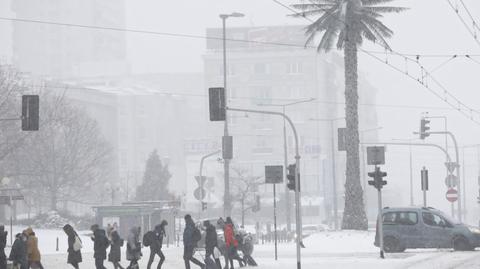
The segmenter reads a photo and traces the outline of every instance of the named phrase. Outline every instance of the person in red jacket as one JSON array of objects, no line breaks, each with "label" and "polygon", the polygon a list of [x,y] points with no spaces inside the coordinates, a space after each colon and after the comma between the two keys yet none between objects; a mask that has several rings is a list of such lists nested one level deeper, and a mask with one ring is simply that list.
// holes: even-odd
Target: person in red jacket
[{"label": "person in red jacket", "polygon": [[244,267],[243,261],[239,256],[237,251],[238,247],[238,242],[235,237],[235,228],[232,219],[229,217],[227,217],[226,222],[224,226],[224,234],[226,246],[226,251],[225,255],[226,259],[226,263],[225,268],[228,268],[228,262],[230,265],[230,269],[234,269],[233,260],[237,260],[239,263],[240,267]]}]

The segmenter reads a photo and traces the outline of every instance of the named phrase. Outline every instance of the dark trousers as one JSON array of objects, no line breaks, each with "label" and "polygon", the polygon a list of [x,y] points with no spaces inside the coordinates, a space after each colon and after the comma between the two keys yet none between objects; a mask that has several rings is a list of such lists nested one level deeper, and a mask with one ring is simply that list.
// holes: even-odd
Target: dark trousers
[{"label": "dark trousers", "polygon": [[40,261],[36,262],[29,262],[29,267],[27,268],[31,269],[29,268],[35,268],[44,269],[44,268]]},{"label": "dark trousers", "polygon": [[123,269],[123,268],[118,261],[114,261],[116,262],[112,262],[112,263],[114,267],[114,269]]},{"label": "dark trousers", "polygon": [[0,269],[6,269],[7,267],[7,261],[6,256],[3,249],[2,251],[1,249],[0,254]]},{"label": "dark trousers", "polygon": [[157,266],[157,269],[161,269],[162,266],[165,260],[165,257],[162,251],[160,250],[157,251],[151,250],[149,260],[147,265],[147,269],[150,269],[152,264],[154,260],[156,255],[158,255],[160,258],[160,260]]},{"label": "dark trousers", "polygon": [[244,266],[242,258],[238,255],[238,252],[236,247],[232,245],[233,246],[227,247],[226,255],[225,257],[226,261],[225,268],[228,268],[228,264],[230,264],[230,268],[232,269],[234,268],[233,261],[233,260],[237,260],[241,268],[242,267]]},{"label": "dark trousers", "polygon": [[132,259],[129,266],[126,268],[138,268],[138,259]]},{"label": "dark trousers", "polygon": [[199,261],[195,258],[193,256],[194,247],[192,246],[184,246],[184,254],[183,258],[185,263],[185,267],[186,269],[190,269],[190,262],[192,262],[201,268],[203,268],[205,265],[201,262]]},{"label": "dark trousers", "polygon": [[79,269],[79,264],[77,263],[71,263],[71,264],[75,269]]},{"label": "dark trousers", "polygon": [[96,269],[107,269],[104,266],[104,259],[102,258],[95,258],[95,263]]},{"label": "dark trousers", "polygon": [[221,263],[219,258],[214,257],[214,254],[213,256],[215,246],[213,247],[206,247],[206,253],[205,258],[212,257],[214,259],[218,269],[219,269],[223,268],[221,267]]}]

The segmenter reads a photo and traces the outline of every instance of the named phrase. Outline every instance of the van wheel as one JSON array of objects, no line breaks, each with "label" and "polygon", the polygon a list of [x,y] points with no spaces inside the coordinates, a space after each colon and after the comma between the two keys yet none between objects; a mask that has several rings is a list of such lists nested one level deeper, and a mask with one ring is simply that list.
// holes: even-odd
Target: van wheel
[{"label": "van wheel", "polygon": [[453,239],[453,249],[456,251],[470,251],[474,249],[470,244],[466,238],[462,236],[458,236]]},{"label": "van wheel", "polygon": [[405,248],[401,246],[399,241],[397,238],[389,236],[388,236],[384,238],[384,251],[387,253],[403,252],[405,249]]}]

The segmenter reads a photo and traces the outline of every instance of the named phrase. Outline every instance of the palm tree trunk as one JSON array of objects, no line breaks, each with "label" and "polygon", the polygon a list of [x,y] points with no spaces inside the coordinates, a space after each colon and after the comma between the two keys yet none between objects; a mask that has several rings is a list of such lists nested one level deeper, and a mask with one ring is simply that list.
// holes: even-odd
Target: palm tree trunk
[{"label": "palm tree trunk", "polygon": [[363,192],[360,180],[359,141],[358,122],[358,91],[357,56],[357,47],[351,38],[345,42],[344,54],[345,74],[345,97],[346,105],[345,110],[347,131],[346,129],[346,172],[345,195],[345,205],[342,224],[342,229],[368,230],[368,223],[365,211],[363,197]]}]

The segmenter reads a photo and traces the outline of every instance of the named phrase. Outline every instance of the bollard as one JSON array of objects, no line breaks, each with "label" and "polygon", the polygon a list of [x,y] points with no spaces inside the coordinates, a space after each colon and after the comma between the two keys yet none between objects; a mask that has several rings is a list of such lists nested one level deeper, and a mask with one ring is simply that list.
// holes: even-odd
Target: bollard
[{"label": "bollard", "polygon": [[56,241],[56,250],[58,253],[59,249],[59,239],[57,236]]}]

